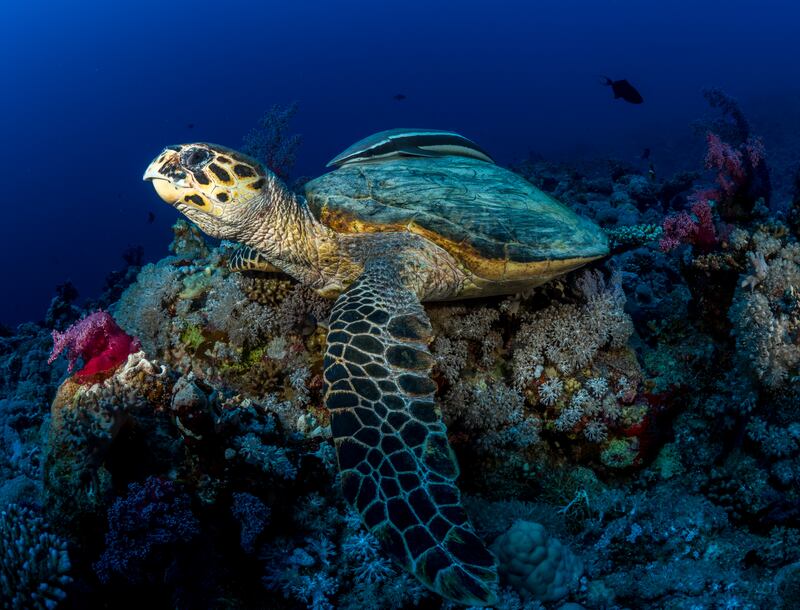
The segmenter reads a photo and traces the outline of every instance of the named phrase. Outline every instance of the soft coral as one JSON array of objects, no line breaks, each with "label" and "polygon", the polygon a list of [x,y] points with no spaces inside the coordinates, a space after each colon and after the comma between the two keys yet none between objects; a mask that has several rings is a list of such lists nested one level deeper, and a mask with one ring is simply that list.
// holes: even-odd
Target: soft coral
[{"label": "soft coral", "polygon": [[101,309],[82,319],[63,332],[53,331],[52,335],[54,344],[48,363],[52,363],[65,350],[69,363],[69,373],[73,370],[79,358],[83,360],[83,366],[75,374],[75,379],[81,382],[86,381],[104,373],[110,373],[126,360],[128,355],[139,350],[141,346],[137,339],[126,334],[117,324],[111,315]]},{"label": "soft coral", "polygon": [[719,188],[714,199],[718,202],[720,214],[724,220],[747,220],[757,199],[761,196],[767,204],[770,192],[769,181],[769,174],[767,169],[763,142],[759,138],[749,137],[737,147],[725,142],[713,132],[708,132],[707,137],[707,152],[705,160],[705,168],[716,171],[716,178]]},{"label": "soft coral", "polygon": [[684,211],[672,216],[665,218],[663,225],[663,236],[659,244],[663,252],[667,252],[683,244],[692,244],[704,251],[710,250],[717,242],[717,236],[714,224],[711,198],[715,195],[715,191],[702,191],[692,196],[692,215]]}]

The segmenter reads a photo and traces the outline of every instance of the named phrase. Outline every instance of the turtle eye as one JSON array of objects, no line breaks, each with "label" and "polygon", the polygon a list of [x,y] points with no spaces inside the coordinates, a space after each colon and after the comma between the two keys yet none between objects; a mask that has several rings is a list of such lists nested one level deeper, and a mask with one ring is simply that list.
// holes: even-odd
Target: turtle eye
[{"label": "turtle eye", "polygon": [[183,158],[183,164],[190,169],[198,169],[206,164],[211,159],[211,155],[207,150],[199,148],[194,148],[186,151]]}]

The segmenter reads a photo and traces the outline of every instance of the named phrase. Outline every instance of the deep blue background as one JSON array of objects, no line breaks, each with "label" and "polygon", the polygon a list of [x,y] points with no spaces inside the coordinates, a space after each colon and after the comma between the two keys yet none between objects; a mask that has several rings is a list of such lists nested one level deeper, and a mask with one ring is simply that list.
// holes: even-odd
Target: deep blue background
[{"label": "deep blue background", "polygon": [[[309,2],[177,1],[35,1],[4,3],[0,29],[0,215],[0,323],[42,318],[55,285],[70,277],[84,296],[97,293],[107,272],[121,266],[120,254],[128,244],[142,244],[150,261],[165,255],[175,214],[140,179],[145,166],[166,144],[203,139],[235,146],[269,105],[297,100],[301,106],[293,127],[305,137],[295,174],[317,175],[328,159],[355,140],[371,132],[401,125],[455,129],[476,140],[504,164],[524,156],[531,150],[559,159],[614,154],[634,161],[646,145],[664,166],[699,163],[689,122],[705,111],[700,90],[716,84],[737,97],[765,126],[786,157],[798,132],[799,42],[800,5],[788,0],[650,1],[530,0],[526,1],[346,0]],[[609,89],[597,83],[601,74],[629,79],[645,94],[645,104],[638,108],[612,99]],[[403,103],[392,99],[397,92],[409,96]],[[150,210],[157,214],[156,223],[146,224]]]}]

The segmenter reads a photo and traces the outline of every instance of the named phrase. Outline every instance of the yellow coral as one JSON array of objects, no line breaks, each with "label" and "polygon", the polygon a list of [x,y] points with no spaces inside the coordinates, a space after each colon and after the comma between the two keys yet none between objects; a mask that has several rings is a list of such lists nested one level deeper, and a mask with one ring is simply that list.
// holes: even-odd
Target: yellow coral
[{"label": "yellow coral", "polygon": [[564,385],[564,389],[567,394],[571,394],[576,392],[581,389],[582,385],[575,377],[570,377],[565,380]]}]

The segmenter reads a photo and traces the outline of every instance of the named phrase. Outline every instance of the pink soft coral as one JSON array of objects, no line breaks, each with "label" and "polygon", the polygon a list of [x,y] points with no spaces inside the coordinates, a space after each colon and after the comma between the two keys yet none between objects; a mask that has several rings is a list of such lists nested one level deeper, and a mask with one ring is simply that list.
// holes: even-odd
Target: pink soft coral
[{"label": "pink soft coral", "polygon": [[717,170],[717,181],[724,195],[730,197],[747,186],[748,181],[752,179],[752,173],[759,165],[765,162],[765,149],[762,141],[758,138],[751,137],[737,148],[725,142],[716,134],[709,132],[707,136],[707,153],[705,159],[705,168]]},{"label": "pink soft coral", "polygon": [[692,244],[703,250],[710,250],[717,242],[717,238],[710,201],[717,192],[713,191],[702,191],[694,195],[691,209],[692,214],[684,212],[665,218],[663,225],[663,236],[659,243],[662,251],[667,252],[683,244]]},{"label": "pink soft coral", "polygon": [[69,373],[73,370],[79,358],[83,360],[83,367],[74,374],[77,381],[85,381],[98,375],[111,372],[127,360],[128,355],[139,350],[141,346],[137,339],[128,335],[119,327],[110,314],[102,310],[93,313],[74,324],[64,332],[52,331],[54,347],[47,363],[52,363],[62,352],[66,352],[69,363]]},{"label": "pink soft coral", "polygon": [[707,135],[707,152],[705,160],[706,169],[717,169],[717,181],[725,194],[729,196],[733,195],[746,178],[746,170],[742,152],[729,144],[722,141],[720,137],[710,131]]}]

